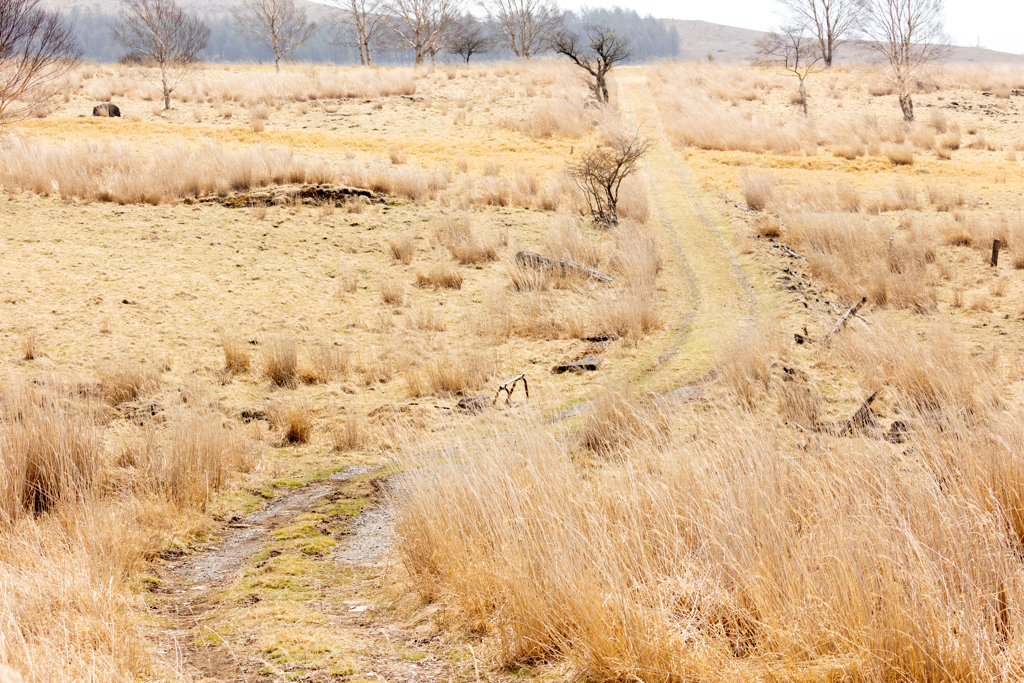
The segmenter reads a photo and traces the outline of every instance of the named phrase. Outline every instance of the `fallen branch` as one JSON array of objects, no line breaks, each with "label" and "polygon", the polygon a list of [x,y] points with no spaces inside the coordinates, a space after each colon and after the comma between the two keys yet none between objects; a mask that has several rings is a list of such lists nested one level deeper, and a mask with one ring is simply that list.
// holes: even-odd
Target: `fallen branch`
[{"label": "fallen branch", "polygon": [[529,398],[529,392],[528,385],[525,373],[523,373],[502,384],[498,389],[492,402],[492,405],[495,405],[502,391],[506,392],[506,405],[510,405],[511,397],[515,389],[518,382],[522,381],[527,399]]},{"label": "fallen branch", "polygon": [[822,343],[826,343],[830,337],[845,327],[851,317],[855,316],[861,307],[867,302],[867,298],[863,297],[861,300],[849,308],[839,319],[832,328],[821,340]]},{"label": "fallen branch", "polygon": [[557,260],[551,259],[532,252],[521,251],[516,254],[516,260],[521,266],[545,272],[557,272],[563,275],[568,274],[576,274],[600,282],[609,283],[613,281],[611,277],[599,271],[590,268],[564,257]]}]

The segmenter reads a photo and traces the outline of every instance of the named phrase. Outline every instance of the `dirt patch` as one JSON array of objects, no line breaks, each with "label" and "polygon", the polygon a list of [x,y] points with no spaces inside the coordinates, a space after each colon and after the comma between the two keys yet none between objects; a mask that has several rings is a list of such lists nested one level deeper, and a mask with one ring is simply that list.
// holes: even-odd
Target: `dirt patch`
[{"label": "dirt patch", "polygon": [[337,489],[340,483],[373,470],[373,466],[354,466],[336,473],[328,479],[308,484],[289,494],[271,501],[262,508],[231,524],[225,536],[205,550],[189,558],[181,565],[174,568],[174,573],[181,581],[193,584],[211,584],[220,583],[228,579],[241,569],[264,545],[271,531],[286,526],[297,516],[309,510],[319,501],[327,497]]}]

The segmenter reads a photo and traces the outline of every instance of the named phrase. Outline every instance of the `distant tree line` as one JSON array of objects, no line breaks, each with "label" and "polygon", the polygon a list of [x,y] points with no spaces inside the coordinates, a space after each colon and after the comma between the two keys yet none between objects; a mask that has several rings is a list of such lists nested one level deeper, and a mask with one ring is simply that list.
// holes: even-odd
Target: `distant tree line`
[{"label": "distant tree line", "polygon": [[[555,22],[526,57],[551,52],[551,40],[555,31],[565,29],[578,34],[584,34],[588,26],[611,26],[617,35],[628,38],[633,47],[632,61],[645,62],[678,55],[678,35],[674,27],[652,16],[643,17],[634,10],[618,7],[610,9],[588,9],[581,12],[561,12],[555,7]],[[423,46],[422,59],[462,61],[483,59],[490,60],[514,59],[518,57],[507,40],[503,40],[494,13],[481,17],[459,11],[448,20],[442,35],[438,35],[432,44]],[[350,7],[352,0],[335,0],[336,11],[328,13],[325,22],[303,42],[285,55],[286,60],[347,65],[365,63],[367,56],[363,54]],[[198,59],[214,63],[275,63],[275,54],[272,48],[254,39],[250,31],[244,31],[233,14],[206,12],[201,17],[210,31],[208,42]],[[102,63],[115,63],[127,54],[124,45],[111,39],[111,30],[118,20],[118,14],[77,7],[63,12],[77,39],[84,60]],[[382,1],[370,5],[377,13],[370,20],[382,20],[369,39],[371,63],[379,65],[411,65],[416,59],[415,45],[406,38],[407,29],[391,20],[392,27],[383,22]],[[513,4],[520,5],[540,0],[512,0]]]}]

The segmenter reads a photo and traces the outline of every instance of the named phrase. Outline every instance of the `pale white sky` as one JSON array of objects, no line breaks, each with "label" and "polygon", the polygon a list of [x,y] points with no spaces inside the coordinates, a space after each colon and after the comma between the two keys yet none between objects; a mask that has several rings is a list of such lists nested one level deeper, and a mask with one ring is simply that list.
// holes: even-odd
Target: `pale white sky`
[{"label": "pale white sky", "polygon": [[[1024,0],[946,0],[946,29],[956,45],[975,45],[980,38],[981,46],[991,49],[1020,54],[1024,53]],[[583,5],[594,7],[607,7],[618,5],[634,9],[642,15],[651,14],[660,18],[699,20],[757,30],[765,30],[778,25],[781,21],[776,13],[777,4],[771,0],[713,0],[709,2],[698,2],[674,0],[563,0],[559,3],[566,9],[577,9]]]}]

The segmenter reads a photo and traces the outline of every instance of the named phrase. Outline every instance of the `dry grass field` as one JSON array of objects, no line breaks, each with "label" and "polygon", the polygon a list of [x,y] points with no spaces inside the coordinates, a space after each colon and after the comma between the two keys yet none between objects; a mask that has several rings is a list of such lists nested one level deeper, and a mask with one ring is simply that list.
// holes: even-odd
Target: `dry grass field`
[{"label": "dry grass field", "polygon": [[[567,64],[541,62],[413,70],[208,68],[195,73],[164,113],[149,73],[133,67],[84,66],[70,76],[62,99],[1,133],[0,173],[0,662],[32,681],[730,680],[999,681],[1019,678],[1024,667],[1024,369],[1024,71],[938,66],[923,75],[915,96],[918,122],[906,126],[886,81],[869,67],[843,67],[809,77],[809,118],[794,104],[795,81],[771,70],[678,62],[617,70],[610,108],[594,107]],[[652,141],[641,172],[625,183],[619,225],[595,227],[567,170],[578,155],[625,130]],[[611,284],[526,267],[514,257],[523,249],[609,273]],[[599,356],[596,371],[553,373],[556,364]],[[493,402],[498,386],[523,372],[530,387]],[[123,118],[91,118],[92,105],[112,99]],[[867,300],[842,328],[835,321],[862,297]],[[1002,242],[998,266],[989,265],[994,238]]]}]

